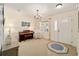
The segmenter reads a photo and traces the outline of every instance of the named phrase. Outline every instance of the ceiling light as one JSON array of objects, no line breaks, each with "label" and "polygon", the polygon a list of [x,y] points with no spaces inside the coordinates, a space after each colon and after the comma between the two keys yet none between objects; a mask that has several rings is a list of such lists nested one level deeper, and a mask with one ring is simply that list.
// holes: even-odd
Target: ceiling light
[{"label": "ceiling light", "polygon": [[41,16],[39,14],[39,10],[37,8],[36,12],[37,12],[36,16],[33,17],[36,19],[41,19]]},{"label": "ceiling light", "polygon": [[63,5],[60,3],[56,5],[56,8],[62,8]]}]

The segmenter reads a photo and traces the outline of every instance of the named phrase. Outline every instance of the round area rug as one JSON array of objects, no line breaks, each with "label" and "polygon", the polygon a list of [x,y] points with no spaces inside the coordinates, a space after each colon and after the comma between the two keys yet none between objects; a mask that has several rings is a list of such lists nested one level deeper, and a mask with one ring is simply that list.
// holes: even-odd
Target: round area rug
[{"label": "round area rug", "polygon": [[48,44],[48,48],[52,51],[56,52],[57,53],[67,53],[68,49],[68,48],[64,46],[64,45],[60,43],[55,43],[57,42],[53,43],[54,42]]}]

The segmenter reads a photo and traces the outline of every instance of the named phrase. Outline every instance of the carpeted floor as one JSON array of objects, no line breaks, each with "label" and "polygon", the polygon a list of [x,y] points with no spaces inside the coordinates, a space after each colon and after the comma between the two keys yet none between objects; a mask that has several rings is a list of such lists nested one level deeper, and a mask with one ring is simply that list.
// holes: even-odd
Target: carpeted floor
[{"label": "carpeted floor", "polygon": [[[64,44],[65,46],[69,48],[69,50],[67,54],[58,54],[48,49],[47,45],[50,41],[51,43],[51,41],[44,39],[32,39],[28,40],[20,42],[19,52],[19,56],[76,56],[77,55],[76,48],[70,45],[66,44]],[[52,42],[53,42],[53,41],[52,40]]]}]

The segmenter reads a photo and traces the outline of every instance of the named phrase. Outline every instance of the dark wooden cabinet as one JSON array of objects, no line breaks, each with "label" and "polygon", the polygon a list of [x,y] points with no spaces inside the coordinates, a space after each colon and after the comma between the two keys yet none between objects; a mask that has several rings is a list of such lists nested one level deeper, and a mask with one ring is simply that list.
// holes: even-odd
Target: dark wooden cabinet
[{"label": "dark wooden cabinet", "polygon": [[35,32],[28,30],[26,30],[22,32],[19,32],[19,42],[24,41],[24,40],[33,38],[33,33]]}]

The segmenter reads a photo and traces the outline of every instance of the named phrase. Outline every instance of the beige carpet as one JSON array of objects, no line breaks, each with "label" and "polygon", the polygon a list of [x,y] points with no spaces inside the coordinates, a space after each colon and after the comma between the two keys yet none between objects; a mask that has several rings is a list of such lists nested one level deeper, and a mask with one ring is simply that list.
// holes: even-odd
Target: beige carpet
[{"label": "beige carpet", "polygon": [[[67,54],[58,54],[54,52],[49,50],[47,46],[48,43],[51,42],[51,41],[44,39],[32,39],[28,40],[20,42],[19,52],[19,56],[73,56],[77,55],[76,48],[70,45],[64,44],[65,46],[69,48],[69,50]],[[53,42],[54,41],[52,41],[52,42]]]}]

